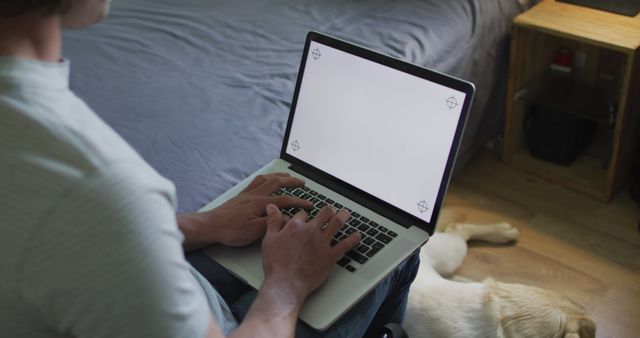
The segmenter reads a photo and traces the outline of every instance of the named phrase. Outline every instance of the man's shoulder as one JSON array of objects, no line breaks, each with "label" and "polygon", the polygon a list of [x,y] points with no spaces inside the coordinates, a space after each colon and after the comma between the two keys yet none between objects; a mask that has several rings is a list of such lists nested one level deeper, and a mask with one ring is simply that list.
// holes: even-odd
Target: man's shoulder
[{"label": "man's shoulder", "polygon": [[[150,190],[160,191],[175,205],[173,185],[158,174],[116,133],[90,110],[84,103],[67,90],[60,93],[65,97],[49,104],[37,95],[29,99],[16,95],[0,95],[0,118],[3,122],[0,126],[0,191],[10,194],[0,202],[0,218],[7,227],[17,228],[17,223],[24,229],[42,220],[54,208],[60,208],[68,196],[85,194],[84,198],[99,198],[106,203],[108,199],[117,199],[115,192],[122,194],[131,194],[137,191]],[[97,187],[92,192],[87,187]],[[80,206],[84,201],[75,201]]]},{"label": "man's shoulder", "polygon": [[5,151],[14,156],[37,156],[62,165],[73,167],[73,171],[91,172],[114,161],[137,161],[144,163],[141,157],[109,126],[102,120],[81,100],[68,90],[60,90],[56,98],[52,99],[47,93],[40,95],[36,93],[28,98],[24,97],[0,97],[0,115],[4,123],[0,127],[5,137],[0,138],[0,143],[7,143]]}]

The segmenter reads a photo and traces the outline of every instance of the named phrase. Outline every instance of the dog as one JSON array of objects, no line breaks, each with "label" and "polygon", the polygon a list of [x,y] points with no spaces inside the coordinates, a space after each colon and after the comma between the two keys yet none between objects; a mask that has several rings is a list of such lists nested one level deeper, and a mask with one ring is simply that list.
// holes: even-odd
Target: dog
[{"label": "dog", "polygon": [[421,262],[419,271],[415,281],[411,287],[405,323],[405,328],[410,337],[423,338],[455,338],[494,337],[501,338],[530,337],[541,338],[545,337],[578,338],[595,337],[596,325],[581,305],[558,293],[540,288],[518,284],[501,283],[490,279],[480,282],[461,282],[449,280],[443,277],[452,276],[462,263],[467,252],[467,240],[479,240],[494,243],[506,243],[516,240],[519,234],[518,230],[508,223],[480,225],[459,223],[450,223],[440,228],[422,249],[420,254]]}]

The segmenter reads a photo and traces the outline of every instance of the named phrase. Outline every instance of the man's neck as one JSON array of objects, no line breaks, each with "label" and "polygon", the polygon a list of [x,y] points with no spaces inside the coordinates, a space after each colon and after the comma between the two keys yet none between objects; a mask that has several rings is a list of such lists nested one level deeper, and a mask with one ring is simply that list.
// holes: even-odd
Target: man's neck
[{"label": "man's neck", "polygon": [[28,14],[17,18],[3,19],[0,22],[0,56],[10,56],[52,62],[58,62],[61,58],[61,26],[59,16],[54,15],[50,16],[34,15]]}]

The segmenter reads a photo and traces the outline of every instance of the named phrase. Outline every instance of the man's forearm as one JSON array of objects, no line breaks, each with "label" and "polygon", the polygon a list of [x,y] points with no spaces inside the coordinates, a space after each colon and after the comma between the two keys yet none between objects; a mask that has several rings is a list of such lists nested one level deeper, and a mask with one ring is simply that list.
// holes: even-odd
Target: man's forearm
[{"label": "man's forearm", "polygon": [[229,336],[234,338],[243,337],[294,337],[297,318],[304,299],[294,288],[290,288],[285,282],[272,279],[266,281],[261,288],[247,315],[239,327]]}]

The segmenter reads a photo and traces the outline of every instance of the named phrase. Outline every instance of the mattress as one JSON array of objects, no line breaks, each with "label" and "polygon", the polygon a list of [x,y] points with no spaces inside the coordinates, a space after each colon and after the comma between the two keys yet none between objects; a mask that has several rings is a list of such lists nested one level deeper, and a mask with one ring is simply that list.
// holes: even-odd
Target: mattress
[{"label": "mattress", "polygon": [[450,74],[475,83],[477,92],[457,163],[460,167],[486,139],[501,130],[507,65],[507,45],[511,19],[524,9],[517,0],[369,0],[365,1],[347,0],[312,1],[305,0],[225,1],[199,0],[129,0],[112,2],[111,14],[101,23],[83,31],[65,31],[62,52],[71,62],[71,88],[84,100],[161,174],[173,181],[177,187],[179,212],[195,211],[279,155],[306,33],[312,30],[339,37],[403,60]]}]

